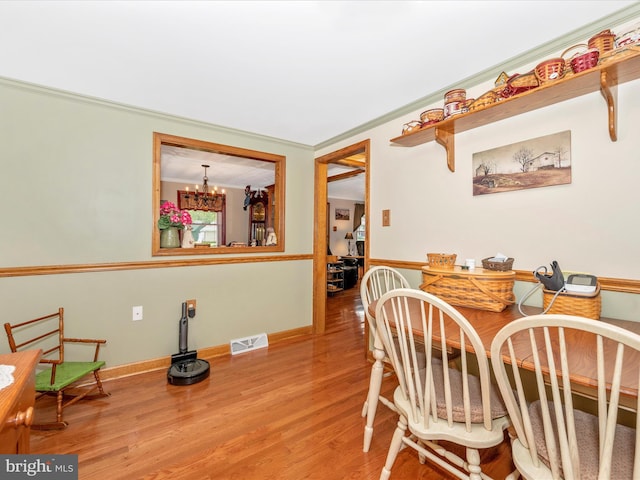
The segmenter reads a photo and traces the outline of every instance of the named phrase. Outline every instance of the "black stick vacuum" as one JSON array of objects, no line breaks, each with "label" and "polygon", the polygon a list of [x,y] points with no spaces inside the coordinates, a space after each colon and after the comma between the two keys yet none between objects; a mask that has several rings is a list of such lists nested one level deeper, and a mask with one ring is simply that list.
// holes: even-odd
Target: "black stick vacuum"
[{"label": "black stick vacuum", "polygon": [[185,301],[182,305],[182,316],[179,323],[179,353],[172,355],[172,363],[167,374],[168,382],[173,385],[189,385],[200,382],[208,377],[210,372],[210,364],[205,360],[197,358],[196,350],[188,351],[188,318],[195,318],[195,308],[187,309],[187,304]]}]

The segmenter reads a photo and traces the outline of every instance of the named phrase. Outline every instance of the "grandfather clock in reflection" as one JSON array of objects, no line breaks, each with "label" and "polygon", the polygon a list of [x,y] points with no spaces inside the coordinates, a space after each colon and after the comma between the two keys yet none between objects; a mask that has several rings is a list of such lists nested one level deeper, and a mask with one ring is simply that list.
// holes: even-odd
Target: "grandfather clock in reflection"
[{"label": "grandfather clock in reflection", "polygon": [[265,244],[267,235],[266,231],[268,226],[268,213],[269,207],[268,192],[265,190],[250,191],[249,212],[249,244],[253,245],[254,240],[256,245],[260,246]]}]

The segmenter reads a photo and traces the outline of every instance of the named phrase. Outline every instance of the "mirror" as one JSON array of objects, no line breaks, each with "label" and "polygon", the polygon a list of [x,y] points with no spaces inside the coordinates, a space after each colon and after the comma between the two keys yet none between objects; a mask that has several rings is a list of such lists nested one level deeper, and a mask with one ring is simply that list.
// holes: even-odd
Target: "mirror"
[{"label": "mirror", "polygon": [[[152,240],[152,256],[176,255],[272,252],[284,251],[284,190],[285,160],[284,156],[155,132],[153,140],[153,192],[154,218]],[[172,202],[178,209],[188,211],[192,221],[189,231],[185,229],[180,232],[181,238],[191,235],[194,242],[188,242],[191,248],[167,247],[161,241],[161,230],[157,227],[160,216],[160,206],[167,201]]]}]

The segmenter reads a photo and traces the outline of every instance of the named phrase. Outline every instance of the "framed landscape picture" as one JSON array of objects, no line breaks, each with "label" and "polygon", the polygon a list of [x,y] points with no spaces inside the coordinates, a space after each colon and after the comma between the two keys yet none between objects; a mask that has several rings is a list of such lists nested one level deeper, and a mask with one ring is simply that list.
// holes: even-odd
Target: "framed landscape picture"
[{"label": "framed landscape picture", "polygon": [[571,183],[571,131],[561,132],[520,142],[473,154],[473,196]]}]

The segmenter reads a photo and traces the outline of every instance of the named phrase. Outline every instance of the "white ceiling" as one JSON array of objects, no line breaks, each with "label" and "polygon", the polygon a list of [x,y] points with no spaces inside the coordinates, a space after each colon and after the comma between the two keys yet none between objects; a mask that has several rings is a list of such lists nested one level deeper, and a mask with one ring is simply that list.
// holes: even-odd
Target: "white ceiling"
[{"label": "white ceiling", "polygon": [[[246,185],[250,185],[252,189],[263,188],[275,184],[275,168],[273,163],[189,148],[185,148],[171,145],[163,145],[161,149],[161,181],[182,183],[192,191],[198,186],[202,185],[205,172],[204,165],[207,165],[206,173],[208,178],[208,184],[210,188],[235,188],[244,189]],[[337,199],[350,200],[361,202],[365,200],[365,175],[358,175],[328,183],[328,195],[330,199]],[[353,170],[354,168],[332,163],[328,168],[328,178]]]},{"label": "white ceiling", "polygon": [[387,1],[4,1],[0,2],[0,76],[314,146],[389,113],[632,4],[638,2],[609,0]]},{"label": "white ceiling", "polygon": [[163,145],[161,149],[161,181],[183,183],[193,191],[196,185],[202,185],[205,172],[203,165],[208,165],[207,171],[209,188],[220,187],[244,189],[247,184],[254,189],[266,187],[275,184],[275,168],[274,163],[246,158],[215,153],[194,149],[167,145]]}]

